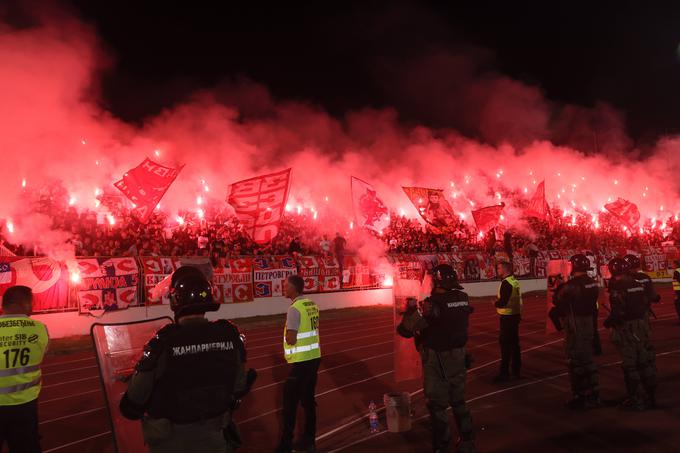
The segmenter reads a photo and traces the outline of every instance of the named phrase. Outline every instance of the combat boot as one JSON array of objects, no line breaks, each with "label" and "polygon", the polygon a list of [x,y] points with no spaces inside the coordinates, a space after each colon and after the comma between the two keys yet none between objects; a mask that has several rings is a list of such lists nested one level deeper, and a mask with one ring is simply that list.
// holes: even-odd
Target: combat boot
[{"label": "combat boot", "polygon": [[630,378],[627,374],[624,374],[624,378],[628,393],[628,397],[621,403],[619,407],[624,410],[637,411],[641,411],[645,409],[644,404],[639,394],[640,390],[640,380]]}]

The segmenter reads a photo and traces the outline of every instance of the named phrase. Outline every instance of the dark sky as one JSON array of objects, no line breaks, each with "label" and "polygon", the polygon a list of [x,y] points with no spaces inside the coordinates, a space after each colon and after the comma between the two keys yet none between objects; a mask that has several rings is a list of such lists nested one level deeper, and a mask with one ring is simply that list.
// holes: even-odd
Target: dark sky
[{"label": "dark sky", "polygon": [[434,49],[458,49],[471,46],[488,50],[492,56],[485,64],[499,72],[541,88],[549,100],[591,106],[598,101],[605,101],[625,113],[628,133],[640,143],[666,132],[680,132],[680,60],[676,51],[680,38],[680,3],[641,2],[613,1],[523,3],[502,1],[428,2],[206,2],[173,2],[64,0],[86,21],[95,26],[107,52],[115,58],[115,65],[105,73],[103,103],[117,115],[134,122],[178,101],[198,88],[209,88],[230,77],[244,76],[267,86],[276,98],[304,100],[320,104],[334,115],[366,106],[396,106],[405,121],[445,123],[446,118],[419,118],[420,113],[402,106],[393,91],[382,89],[382,81],[375,69],[377,61],[389,60],[397,63]]}]

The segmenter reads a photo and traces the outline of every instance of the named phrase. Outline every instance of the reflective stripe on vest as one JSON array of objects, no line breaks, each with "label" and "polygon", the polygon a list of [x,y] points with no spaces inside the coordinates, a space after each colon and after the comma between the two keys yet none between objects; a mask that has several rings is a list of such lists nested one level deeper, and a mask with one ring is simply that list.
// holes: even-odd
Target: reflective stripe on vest
[{"label": "reflective stripe on vest", "polygon": [[297,299],[291,306],[300,313],[300,325],[297,334],[297,341],[295,345],[290,345],[286,343],[285,336],[287,325],[284,329],[284,339],[283,343],[284,351],[284,355],[288,363],[294,363],[312,360],[320,357],[320,346],[318,326],[319,316],[319,311],[317,305],[312,301],[308,299]]},{"label": "reflective stripe on vest", "polygon": [[42,323],[25,316],[0,316],[0,406],[7,406],[23,404],[33,401],[38,397],[41,389],[41,365],[48,342],[47,330]]},{"label": "reflective stripe on vest", "polygon": [[[673,279],[673,290],[676,291],[680,291],[680,281]],[[680,273],[680,267],[674,270],[676,271],[679,275]]]},{"label": "reflective stripe on vest", "polygon": [[[497,313],[500,315],[512,315],[521,314],[523,301],[522,300],[520,286],[518,280],[512,275],[507,277],[502,281],[507,281],[512,287],[512,293],[507,305],[501,308],[497,308]],[[500,286],[499,284],[498,296],[499,300],[501,296],[500,291]]]}]

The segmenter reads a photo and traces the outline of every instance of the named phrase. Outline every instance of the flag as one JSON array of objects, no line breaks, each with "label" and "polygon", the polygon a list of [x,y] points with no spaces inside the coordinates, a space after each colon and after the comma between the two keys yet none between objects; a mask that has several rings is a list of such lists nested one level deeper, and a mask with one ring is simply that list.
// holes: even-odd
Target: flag
[{"label": "flag", "polygon": [[479,231],[486,231],[498,225],[502,211],[505,205],[502,203],[498,205],[488,206],[477,210],[471,211],[474,220]]},{"label": "flag", "polygon": [[259,176],[234,183],[230,187],[230,191],[227,201],[234,208],[237,217],[246,231],[255,242],[261,244],[268,243],[277,235],[289,192],[290,176],[291,168],[267,175]]},{"label": "flag", "polygon": [[454,214],[450,205],[444,196],[442,189],[436,189],[417,187],[402,187],[404,191],[418,211],[422,218],[428,223],[436,227],[444,227],[454,222]]},{"label": "flag", "polygon": [[627,200],[618,197],[617,201],[611,203],[605,204],[604,208],[617,218],[623,223],[630,228],[637,224],[640,218],[640,213],[638,207],[633,203]]},{"label": "flag", "polygon": [[384,203],[378,196],[373,186],[366,182],[353,176],[351,178],[351,190],[355,220],[357,225],[377,232],[381,232],[388,226],[390,221],[387,207]]},{"label": "flag", "polygon": [[141,164],[125,173],[122,179],[113,184],[136,206],[133,210],[142,223],[146,223],[154,210],[185,165],[175,168],[165,167],[146,158]]},{"label": "flag", "polygon": [[529,203],[525,211],[525,215],[528,217],[537,217],[543,219],[549,214],[549,206],[545,198],[545,181],[542,181],[537,187],[535,193]]}]

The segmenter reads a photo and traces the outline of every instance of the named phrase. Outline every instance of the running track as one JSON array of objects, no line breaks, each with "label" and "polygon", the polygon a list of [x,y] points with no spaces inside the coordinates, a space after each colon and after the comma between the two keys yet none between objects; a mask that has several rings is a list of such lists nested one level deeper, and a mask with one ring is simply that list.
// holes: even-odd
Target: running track
[{"label": "running track", "polygon": [[[387,448],[397,451],[428,451],[428,438],[419,382],[396,385],[393,381],[392,347],[393,329],[391,309],[378,309],[368,312],[361,310],[325,320],[321,317],[323,358],[317,387],[318,417],[318,446],[324,451],[370,452]],[[467,396],[475,417],[481,451],[512,451],[505,439],[523,439],[518,451],[540,448],[541,431],[537,433],[531,424],[522,423],[521,437],[508,428],[494,430],[493,441],[485,441],[490,426],[505,427],[503,422],[510,410],[529,405],[523,403],[531,399],[546,403],[544,409],[558,408],[568,396],[568,382],[565,375],[561,336],[545,334],[545,295],[529,295],[525,296],[525,308],[521,330],[525,378],[502,387],[491,386],[488,382],[497,370],[497,317],[489,299],[477,301],[471,320],[469,348],[476,359],[469,376]],[[44,383],[40,401],[40,426],[44,451],[62,453],[113,452],[113,443],[93,352],[88,351],[68,355],[49,357],[43,367]],[[281,355],[281,324],[243,329],[247,337],[248,366],[258,369],[259,380],[236,414],[245,444],[241,451],[250,452],[273,451],[278,437],[282,385],[288,371]],[[365,413],[370,400],[381,401],[383,393],[395,390],[413,392],[416,410],[414,430],[406,435],[384,434],[369,436],[366,428]],[[676,324],[669,288],[660,290],[665,303],[657,309],[654,337],[659,355],[660,381],[672,378],[663,374],[666,363],[680,359],[680,329]],[[622,386],[615,353],[606,333],[601,331],[606,354],[598,360],[607,367],[603,367],[603,383],[622,393]],[[563,425],[558,424],[545,429],[559,437]],[[545,417],[534,414],[537,422],[545,422]],[[680,367],[676,367],[674,376],[677,382]]]}]

